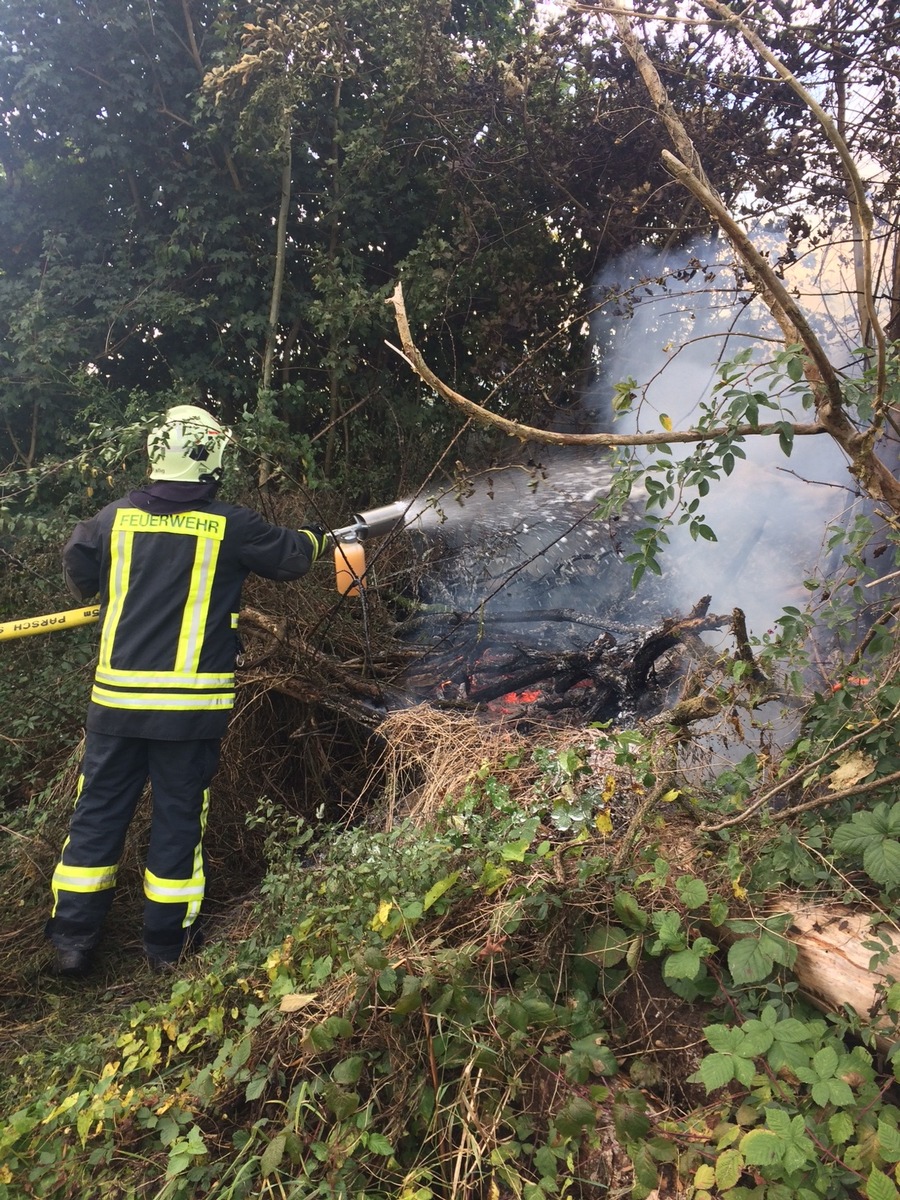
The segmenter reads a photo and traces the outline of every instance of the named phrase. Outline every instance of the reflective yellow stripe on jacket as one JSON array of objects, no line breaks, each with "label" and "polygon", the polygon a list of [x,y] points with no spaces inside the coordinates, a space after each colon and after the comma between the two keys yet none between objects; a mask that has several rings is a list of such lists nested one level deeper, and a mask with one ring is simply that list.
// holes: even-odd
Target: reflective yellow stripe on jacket
[{"label": "reflective yellow stripe on jacket", "polygon": [[[124,508],[117,511],[111,532],[110,549],[109,597],[100,640],[99,658],[91,700],[96,704],[109,708],[183,712],[231,709],[234,703],[234,673],[201,673],[199,669],[220,547],[225,533],[226,519],[223,515],[195,512],[164,515],[147,513],[138,509]],[[135,550],[135,535],[151,533],[174,533],[193,537],[196,542],[187,596],[171,669],[131,671],[113,667],[112,660],[118,629],[126,604]]]}]

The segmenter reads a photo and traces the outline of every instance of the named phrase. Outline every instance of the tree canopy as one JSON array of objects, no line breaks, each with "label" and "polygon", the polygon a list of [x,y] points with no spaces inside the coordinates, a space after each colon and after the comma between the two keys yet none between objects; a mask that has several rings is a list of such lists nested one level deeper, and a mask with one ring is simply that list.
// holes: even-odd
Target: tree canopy
[{"label": "tree canopy", "polygon": [[[32,466],[45,455],[64,454],[92,419],[113,425],[173,394],[211,402],[229,420],[260,413],[275,456],[283,447],[273,428],[317,440],[305,457],[337,481],[358,486],[358,462],[392,462],[364,484],[388,492],[431,468],[457,423],[445,409],[428,403],[388,346],[394,323],[385,302],[401,277],[423,350],[440,375],[462,391],[488,392],[497,411],[540,424],[580,394],[592,365],[586,322],[596,270],[633,245],[682,246],[714,227],[709,214],[673,181],[659,158],[668,136],[652,116],[646,89],[615,32],[587,5],[549,15],[542,5],[509,3],[296,5],[167,0],[28,3],[10,0],[0,15],[0,100],[4,112],[0,241],[2,455],[6,464]],[[721,197],[742,212],[782,212],[803,192],[814,210],[832,211],[843,195],[841,179],[820,160],[806,111],[786,84],[755,69],[741,41],[694,9],[658,12],[650,42],[661,76]],[[878,48],[890,30],[838,4],[819,13],[759,12],[778,52],[826,86],[852,95],[862,69],[880,86],[865,115],[891,121],[894,78]],[[880,145],[868,118],[853,129],[861,153]],[[808,231],[812,216],[792,209],[786,219],[795,240]]]}]

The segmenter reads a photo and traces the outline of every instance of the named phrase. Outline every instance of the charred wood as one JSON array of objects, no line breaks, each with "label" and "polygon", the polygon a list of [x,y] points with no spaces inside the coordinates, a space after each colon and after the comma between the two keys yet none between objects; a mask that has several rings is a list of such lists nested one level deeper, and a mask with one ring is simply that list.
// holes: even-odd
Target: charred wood
[{"label": "charred wood", "polygon": [[[709,598],[705,596],[686,617],[670,618],[654,629],[636,632],[628,628],[628,637],[618,639],[607,629],[585,647],[563,652],[547,650],[526,639],[488,639],[473,617],[470,637],[462,647],[454,639],[462,630],[462,623],[431,647],[398,643],[390,636],[374,652],[343,659],[311,644],[294,629],[251,608],[241,611],[242,628],[253,632],[263,645],[243,663],[241,684],[273,689],[297,700],[326,709],[373,729],[388,712],[424,700],[438,705],[492,712],[491,705],[502,700],[504,715],[540,712],[582,721],[615,718],[622,709],[639,703],[648,690],[650,673],[660,658],[680,643],[699,640],[699,633],[728,625],[730,618],[708,614]],[[584,614],[562,609],[553,611],[528,610],[506,615],[510,623],[521,620],[574,622],[602,627],[606,624]],[[711,714],[707,699],[682,696],[682,704],[668,714],[673,722],[686,724]],[[505,620],[490,622],[495,631],[504,628]]]}]

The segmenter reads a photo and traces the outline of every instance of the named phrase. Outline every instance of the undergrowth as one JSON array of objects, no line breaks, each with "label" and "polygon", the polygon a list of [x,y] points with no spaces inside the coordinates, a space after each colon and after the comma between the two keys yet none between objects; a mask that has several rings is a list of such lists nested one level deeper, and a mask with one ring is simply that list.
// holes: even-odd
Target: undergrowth
[{"label": "undergrowth", "polygon": [[[900,987],[886,982],[877,1030],[864,1014],[822,1014],[807,1006],[791,973],[797,953],[788,916],[758,906],[786,864],[821,895],[847,900],[846,882],[813,846],[816,812],[803,833],[766,820],[697,838],[694,825],[701,798],[664,785],[644,738],[587,730],[581,739],[510,742],[506,751],[470,770],[466,781],[419,821],[416,812],[386,828],[316,826],[263,799],[251,820],[264,830],[268,866],[255,908],[235,937],[210,946],[191,969],[64,1046],[45,1045],[19,1056],[3,1096],[7,1118],[0,1140],[0,1197],[157,1197],[364,1197],[405,1200],[471,1196],[522,1197],[651,1196],[661,1185],[698,1200],[826,1200],[856,1194],[891,1200],[900,1153],[900,1115],[891,1045]],[[884,803],[866,820],[846,820],[836,851],[860,862],[854,897],[868,895],[888,917],[898,881],[871,870],[874,829],[900,845],[895,808]]]},{"label": "undergrowth", "polygon": [[[890,632],[898,606],[885,604],[840,670],[829,660],[787,751],[750,751],[700,787],[686,784],[678,769],[684,729],[541,731],[517,737],[426,708],[395,714],[378,729],[385,746],[382,807],[324,824],[290,809],[281,793],[259,800],[245,833],[265,853],[265,876],[213,943],[176,977],[116,976],[79,986],[20,973],[10,987],[1,1064],[0,1200],[312,1198],[367,1200],[540,1200],[673,1194],[689,1200],[900,1200],[900,1057],[896,1053],[900,1000],[900,805],[897,801],[900,656]],[[2,867],[9,903],[37,913],[62,811],[72,799],[23,742],[34,772],[8,812]],[[819,1002],[803,987],[796,913],[812,909],[825,922],[862,914],[872,1000],[865,1011]],[[761,684],[745,656],[720,669],[715,698],[726,721],[738,726],[740,697]],[[791,645],[808,646],[809,621],[789,609],[757,655],[764,677]],[[860,611],[863,561],[846,585],[832,588],[834,622]],[[268,720],[264,695],[234,763],[258,762]],[[16,1028],[26,993],[37,982],[42,1010],[34,1029]],[[13,964],[20,936],[11,923],[3,962]],[[808,679],[798,652],[793,675]],[[72,671],[82,670],[74,640]]]}]

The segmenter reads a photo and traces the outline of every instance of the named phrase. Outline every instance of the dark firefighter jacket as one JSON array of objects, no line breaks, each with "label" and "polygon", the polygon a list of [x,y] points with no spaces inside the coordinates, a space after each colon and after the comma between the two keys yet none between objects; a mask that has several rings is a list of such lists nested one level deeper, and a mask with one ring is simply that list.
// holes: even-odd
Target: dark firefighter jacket
[{"label": "dark firefighter jacket", "polygon": [[71,593],[82,602],[99,593],[101,626],[98,663],[87,718],[87,729],[108,734],[170,740],[218,738],[224,734],[234,699],[234,670],[239,647],[237,625],[242,583],[250,572],[275,580],[292,580],[305,574],[316,557],[318,542],[315,532],[272,526],[251,510],[211,498],[214,489],[182,484],[187,500],[171,501],[180,485],[154,486],[108,505],[94,517],[77,525],[63,552],[64,574]]}]

